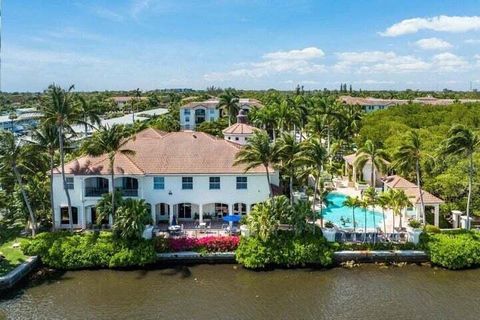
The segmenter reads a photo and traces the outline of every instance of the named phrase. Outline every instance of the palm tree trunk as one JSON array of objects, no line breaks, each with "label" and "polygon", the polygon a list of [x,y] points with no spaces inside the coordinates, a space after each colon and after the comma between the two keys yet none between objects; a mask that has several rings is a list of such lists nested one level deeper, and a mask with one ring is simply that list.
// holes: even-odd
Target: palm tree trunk
[{"label": "palm tree trunk", "polygon": [[114,160],[111,160],[110,163],[111,173],[111,177],[112,193],[111,197],[112,205],[111,203],[112,209],[111,215],[112,217],[112,222],[114,217],[115,211],[115,194],[114,175]]},{"label": "palm tree trunk", "polygon": [[268,165],[265,166],[266,172],[266,176],[269,189],[269,197],[272,198],[273,198],[273,191],[272,186],[270,180],[270,175],[268,167]]},{"label": "palm tree trunk", "polygon": [[396,211],[392,210],[392,233],[396,232],[395,231],[395,212]]},{"label": "palm tree trunk", "polygon": [[50,200],[52,219],[52,229],[54,232],[55,228],[55,208],[54,204],[53,187],[53,179],[54,159],[54,155],[52,152],[50,155]]},{"label": "palm tree trunk", "polygon": [[384,232],[387,233],[386,224],[386,219],[385,221],[386,217],[385,214],[385,210],[386,209],[382,208],[383,221],[384,227]]},{"label": "palm tree trunk", "polygon": [[364,242],[366,242],[367,226],[367,209],[365,206],[364,211]]},{"label": "palm tree trunk", "polygon": [[13,164],[13,170],[23,198],[29,213],[32,227],[32,236],[35,237],[36,233],[36,220],[27,195],[23,186],[22,180],[17,168],[16,164]]},{"label": "palm tree trunk", "polygon": [[356,228],[355,225],[356,225],[355,218],[355,208],[354,206],[352,210],[353,224],[353,231],[354,233]]},{"label": "palm tree trunk", "polygon": [[373,160],[373,157],[371,160],[372,164],[371,162],[371,185],[374,189],[375,187],[375,168]]},{"label": "palm tree trunk", "polygon": [[474,171],[473,162],[473,153],[471,153],[470,156],[469,173],[468,184],[468,188],[467,207],[467,218],[466,229],[469,230],[470,230],[470,207],[472,194],[473,176],[473,169]]},{"label": "palm tree trunk", "polygon": [[66,181],[65,173],[64,152],[63,128],[63,124],[59,124],[59,140],[60,156],[62,173],[62,177],[63,187],[66,195],[67,201],[68,210],[69,222],[69,227],[70,231],[73,231],[73,216],[72,211],[71,200],[69,192]]},{"label": "palm tree trunk", "polygon": [[290,201],[293,206],[294,199],[293,198],[293,171],[290,175],[289,180],[289,185],[290,197]]},{"label": "palm tree trunk", "polygon": [[318,184],[317,184],[318,179],[315,180],[314,190],[313,201],[312,200],[313,207],[313,211],[312,209],[313,215],[313,233],[315,234],[316,215],[316,196],[318,188]]},{"label": "palm tree trunk", "polygon": [[418,158],[416,161],[416,172],[417,184],[420,198],[421,206],[421,210],[420,214],[422,218],[424,224],[426,224],[426,218],[424,201],[422,188],[421,185],[420,168]]}]

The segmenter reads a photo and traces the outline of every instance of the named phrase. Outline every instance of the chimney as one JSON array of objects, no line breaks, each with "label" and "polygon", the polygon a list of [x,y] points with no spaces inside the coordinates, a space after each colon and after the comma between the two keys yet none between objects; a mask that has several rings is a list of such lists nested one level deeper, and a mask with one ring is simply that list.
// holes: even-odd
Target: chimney
[{"label": "chimney", "polygon": [[246,124],[247,122],[247,115],[245,114],[245,110],[243,109],[241,109],[238,114],[237,117],[237,123],[242,124]]}]

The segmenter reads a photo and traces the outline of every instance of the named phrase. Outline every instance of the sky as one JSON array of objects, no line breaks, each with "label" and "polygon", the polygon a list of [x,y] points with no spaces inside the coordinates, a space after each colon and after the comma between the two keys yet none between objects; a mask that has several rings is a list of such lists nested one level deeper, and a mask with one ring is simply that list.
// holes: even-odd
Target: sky
[{"label": "sky", "polygon": [[2,0],[2,91],[41,91],[53,82],[66,87],[73,83],[78,91],[178,88],[204,89],[209,86],[230,87],[241,89],[293,89],[298,83],[308,89],[339,88],[341,82],[351,84],[354,89],[380,89],[467,90],[480,87],[480,0],[330,0],[68,0]]}]

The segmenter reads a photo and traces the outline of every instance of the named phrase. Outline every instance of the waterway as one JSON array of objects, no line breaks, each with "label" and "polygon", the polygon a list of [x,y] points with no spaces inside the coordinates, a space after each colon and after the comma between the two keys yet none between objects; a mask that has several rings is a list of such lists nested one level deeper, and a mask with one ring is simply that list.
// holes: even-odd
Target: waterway
[{"label": "waterway", "polygon": [[423,319],[479,319],[480,309],[480,270],[450,271],[415,265],[400,267],[382,267],[375,265],[366,265],[351,269],[337,268],[326,270],[301,269],[254,272],[235,265],[197,265],[154,270],[132,271],[120,271],[104,270],[67,272],[40,283],[31,283],[0,295],[0,319],[214,319]]}]

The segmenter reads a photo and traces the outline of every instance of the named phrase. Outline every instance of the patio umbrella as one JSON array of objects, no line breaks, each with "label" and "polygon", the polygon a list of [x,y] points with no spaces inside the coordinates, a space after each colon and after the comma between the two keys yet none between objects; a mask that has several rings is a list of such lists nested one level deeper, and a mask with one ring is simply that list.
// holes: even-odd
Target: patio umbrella
[{"label": "patio umbrella", "polygon": [[237,215],[227,215],[223,217],[223,221],[228,222],[239,222],[241,219],[241,217]]},{"label": "patio umbrella", "polygon": [[233,222],[239,222],[241,218],[240,216],[234,215],[227,215],[223,217],[223,221],[228,222],[231,230],[233,226]]}]

